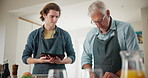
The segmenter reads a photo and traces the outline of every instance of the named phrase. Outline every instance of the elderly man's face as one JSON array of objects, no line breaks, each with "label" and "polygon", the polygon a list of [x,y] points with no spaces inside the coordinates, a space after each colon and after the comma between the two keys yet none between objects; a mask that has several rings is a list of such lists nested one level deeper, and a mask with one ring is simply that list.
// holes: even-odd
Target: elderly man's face
[{"label": "elderly man's face", "polygon": [[106,12],[104,13],[106,14],[103,14],[99,12],[94,12],[91,17],[92,21],[92,23],[94,23],[102,32],[103,30],[103,32],[108,30],[109,26],[109,22],[108,18],[109,18]]}]

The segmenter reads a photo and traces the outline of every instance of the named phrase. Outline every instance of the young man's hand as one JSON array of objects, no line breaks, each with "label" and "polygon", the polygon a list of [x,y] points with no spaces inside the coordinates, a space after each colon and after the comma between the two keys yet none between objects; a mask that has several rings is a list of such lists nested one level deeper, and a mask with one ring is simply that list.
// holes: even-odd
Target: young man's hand
[{"label": "young man's hand", "polygon": [[51,57],[49,54],[48,56],[44,56],[40,57],[41,64],[42,63],[55,63],[55,57]]},{"label": "young man's hand", "polygon": [[62,64],[62,60],[57,56],[56,55],[54,62],[57,64]]}]

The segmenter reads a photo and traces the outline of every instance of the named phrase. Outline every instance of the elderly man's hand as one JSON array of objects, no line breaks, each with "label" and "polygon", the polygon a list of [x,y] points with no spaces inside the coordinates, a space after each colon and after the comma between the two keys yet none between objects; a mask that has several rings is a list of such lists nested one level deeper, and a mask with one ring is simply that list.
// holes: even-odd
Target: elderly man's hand
[{"label": "elderly man's hand", "polygon": [[94,72],[90,72],[90,78],[98,78],[96,74]]},{"label": "elderly man's hand", "polygon": [[116,74],[109,72],[105,72],[105,73],[103,77],[104,78],[118,78]]}]

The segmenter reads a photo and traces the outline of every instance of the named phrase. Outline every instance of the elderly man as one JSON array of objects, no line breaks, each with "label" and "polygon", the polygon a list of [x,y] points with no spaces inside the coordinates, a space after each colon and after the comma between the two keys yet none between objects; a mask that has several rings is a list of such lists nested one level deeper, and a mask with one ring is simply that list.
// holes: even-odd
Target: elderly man
[{"label": "elderly man", "polygon": [[[92,69],[92,66],[94,66],[94,69],[99,69],[100,67],[103,71],[104,78],[113,78],[120,77],[121,67],[122,63],[121,62],[121,58],[119,52],[122,50],[139,50],[139,47],[137,37],[131,25],[125,22],[114,20],[110,15],[110,10],[107,9],[105,3],[99,0],[94,2],[89,6],[88,11],[88,13],[91,18],[92,22],[90,22],[96,26],[97,27],[93,29],[88,33],[84,43],[84,49],[81,60],[82,60],[82,68],[87,69]],[[94,76],[93,74],[92,76]]]}]

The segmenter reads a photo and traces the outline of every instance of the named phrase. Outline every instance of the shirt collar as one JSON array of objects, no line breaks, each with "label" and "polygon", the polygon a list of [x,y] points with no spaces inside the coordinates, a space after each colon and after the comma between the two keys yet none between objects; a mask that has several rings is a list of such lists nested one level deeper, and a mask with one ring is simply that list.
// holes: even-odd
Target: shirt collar
[{"label": "shirt collar", "polygon": [[112,30],[116,30],[116,27],[115,20],[112,19],[111,21],[111,25],[110,29]]},{"label": "shirt collar", "polygon": [[[44,24],[41,28],[41,32],[43,32],[45,29]],[[55,28],[56,32],[58,32],[58,28],[59,29],[56,25]]]},{"label": "shirt collar", "polygon": [[[41,37],[43,37],[43,33],[45,29],[44,25],[43,25],[40,30]],[[55,29],[55,34],[59,32],[59,27],[56,26]]]}]

